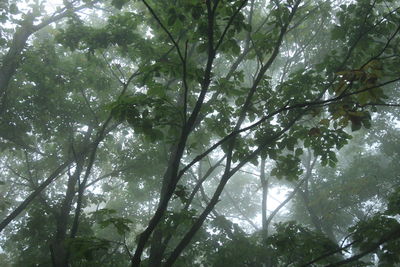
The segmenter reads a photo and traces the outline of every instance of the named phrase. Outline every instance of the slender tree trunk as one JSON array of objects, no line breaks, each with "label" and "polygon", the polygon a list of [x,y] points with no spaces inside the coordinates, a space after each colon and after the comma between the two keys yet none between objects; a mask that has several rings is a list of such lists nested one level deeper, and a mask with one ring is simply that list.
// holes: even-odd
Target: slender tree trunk
[{"label": "slender tree trunk", "polygon": [[336,243],[337,241],[333,232],[332,229],[331,229],[322,223],[320,218],[318,217],[317,213],[314,208],[311,204],[309,198],[309,190],[308,186],[309,184],[309,180],[311,177],[311,173],[316,161],[316,157],[312,162],[311,158],[311,154],[310,152],[306,168],[306,177],[304,190],[299,190],[300,195],[307,210],[309,214],[311,221],[316,229],[318,231],[324,234],[330,239],[334,242]]},{"label": "slender tree trunk", "polygon": [[[75,212],[73,222],[71,229],[70,237],[74,239],[78,231],[80,215],[82,208],[82,204],[85,190],[87,183],[89,177],[95,161],[96,155],[100,142],[102,142],[108,132],[112,130],[114,126],[107,130],[107,126],[108,126],[112,118],[111,113],[97,134],[97,136],[92,145],[88,159],[87,167],[86,168],[85,173],[82,180],[78,185],[78,193]],[[92,129],[89,129],[87,137],[87,142],[91,135]],[[124,92],[125,88],[123,91]]]},{"label": "slender tree trunk", "polygon": [[317,213],[314,208],[311,204],[309,200],[309,197],[307,192],[300,190],[299,191],[299,192],[304,204],[309,215],[312,223],[316,229],[318,231],[324,234],[330,239],[335,242],[337,242],[337,241],[333,232],[332,229],[331,229],[322,223],[320,218],[318,217]]},{"label": "slender tree trunk", "polygon": [[7,96],[9,84],[19,65],[20,61],[21,54],[26,44],[27,40],[33,31],[32,24],[27,21],[24,21],[21,27],[17,28],[15,33],[9,50],[2,60],[2,64],[0,68],[0,115],[4,112],[6,108]]},{"label": "slender tree trunk", "polygon": [[[150,251],[149,260],[149,267],[157,267],[161,266],[163,256],[166,246],[163,242],[163,234],[158,225],[152,234]],[[161,188],[160,198],[160,202],[164,202],[168,197],[168,193],[172,180],[170,175],[168,175],[168,169],[166,173],[163,178]],[[171,146],[169,155],[172,155],[177,148],[177,144]],[[172,166],[174,158],[170,156],[169,161],[167,166]]]},{"label": "slender tree trunk", "polygon": [[261,156],[260,177],[262,189],[262,208],[261,206],[262,212],[262,225],[263,235],[268,236],[267,214],[267,204],[268,188],[269,186],[268,181],[266,178],[265,170],[266,158]]},{"label": "slender tree trunk", "polygon": [[80,176],[83,168],[83,158],[78,159],[76,169],[73,175],[69,177],[68,181],[66,194],[61,206],[60,212],[56,218],[56,233],[55,238],[51,246],[51,254],[52,258],[53,266],[58,267],[68,267],[68,249],[65,245],[67,234],[68,225],[71,209],[72,211],[72,202],[76,192],[75,187]]}]

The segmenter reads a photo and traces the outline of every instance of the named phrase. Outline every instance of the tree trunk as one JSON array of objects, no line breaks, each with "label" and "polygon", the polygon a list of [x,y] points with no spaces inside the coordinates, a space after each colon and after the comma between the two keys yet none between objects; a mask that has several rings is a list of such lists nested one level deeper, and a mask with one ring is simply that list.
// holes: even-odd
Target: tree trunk
[{"label": "tree trunk", "polygon": [[[152,234],[150,251],[149,260],[149,267],[160,267],[166,246],[163,242],[163,234],[158,225]],[[168,192],[170,185],[172,181],[170,175],[167,175],[168,169],[165,176],[164,174],[164,178],[162,181],[160,197],[160,202],[164,202],[168,196]],[[177,144],[171,146],[169,155],[173,155],[177,148]],[[170,157],[169,161],[167,166],[171,166],[173,163],[173,157]]]},{"label": "tree trunk", "polygon": [[331,228],[325,226],[321,221],[317,214],[317,213],[310,203],[309,199],[308,190],[308,182],[307,180],[305,184],[306,188],[303,192],[302,190],[299,191],[304,204],[310,217],[311,221],[316,229],[318,231],[324,234],[331,240],[336,243],[337,241],[335,236]]},{"label": "tree trunk", "polygon": [[2,60],[2,64],[0,68],[0,115],[4,112],[6,108],[6,102],[9,84],[12,78],[15,73],[20,61],[21,54],[26,44],[27,40],[33,31],[32,24],[25,20],[22,24],[22,26],[17,29],[15,33],[9,50]]},{"label": "tree trunk", "polygon": [[261,157],[261,164],[260,177],[262,189],[262,208],[261,206],[262,212],[262,225],[263,235],[268,236],[267,213],[267,205],[268,189],[268,185],[269,187],[268,181],[266,178],[265,169],[266,159],[265,157]]},{"label": "tree trunk", "polygon": [[66,194],[61,206],[60,212],[56,218],[56,233],[55,238],[51,246],[51,253],[53,265],[56,267],[61,267],[68,266],[68,255],[69,257],[68,249],[65,244],[67,233],[68,225],[70,214],[72,207],[72,202],[76,192],[75,187],[80,176],[83,168],[83,160],[81,157],[77,162],[77,166],[74,174],[69,177]]}]

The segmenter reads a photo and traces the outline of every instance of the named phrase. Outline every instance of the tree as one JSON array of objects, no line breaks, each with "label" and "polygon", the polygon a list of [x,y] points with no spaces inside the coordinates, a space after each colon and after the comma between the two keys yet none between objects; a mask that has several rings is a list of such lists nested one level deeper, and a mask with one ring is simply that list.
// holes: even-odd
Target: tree
[{"label": "tree", "polygon": [[[39,32],[51,40],[45,47],[38,33],[37,42],[25,51],[21,72],[16,74],[16,89],[10,90],[8,84],[17,67],[3,59],[3,65],[13,71],[1,71],[8,80],[1,99],[7,102],[2,124],[22,129],[23,146],[13,146],[3,154],[4,162],[14,160],[18,166],[10,166],[9,182],[27,177],[28,186],[34,190],[1,224],[2,230],[35,199],[39,202],[32,206],[32,218],[37,218],[41,209],[46,208],[54,215],[54,226],[42,232],[53,232],[51,246],[53,266],[67,266],[69,262],[80,264],[95,260],[94,255],[115,245],[117,251],[124,247],[133,267],[144,263],[150,266],[193,265],[210,252],[197,252],[189,247],[213,241],[213,235],[207,233],[211,217],[226,236],[224,244],[237,241],[244,246],[250,244],[259,250],[268,249],[268,258],[244,257],[243,263],[264,261],[277,265],[290,262],[305,263],[282,253],[281,240],[301,232],[295,244],[307,243],[310,248],[317,246],[311,239],[319,239],[328,247],[313,252],[309,261],[328,250],[338,249],[335,232],[320,226],[320,217],[309,202],[312,195],[312,168],[318,158],[322,166],[335,167],[338,160],[336,154],[351,138],[351,132],[370,127],[372,114],[378,111],[377,106],[397,105],[397,94],[393,93],[400,75],[396,68],[398,63],[399,27],[396,1],[359,1],[338,6],[336,2],[289,0],[284,2],[272,1],[180,1],[160,2],[144,1],[110,1],[117,10],[103,3],[101,9],[107,21],[100,26],[90,17],[71,15],[65,24]],[[259,159],[262,163],[262,203],[266,201],[268,185],[266,175],[282,178],[289,184],[298,181],[291,198],[299,194],[318,232],[290,223],[278,225],[275,234],[262,236],[269,245],[261,246],[248,239],[241,229],[228,221],[216,207],[227,185],[242,177],[237,172],[258,166]],[[94,227],[116,227],[118,234],[109,236],[120,241],[100,239],[93,232]],[[122,186],[115,181],[104,183],[100,194],[88,189],[108,176],[120,176]],[[227,190],[228,203],[250,223],[252,214],[246,214],[240,205],[233,205],[240,191],[232,197]],[[267,218],[266,206],[261,204],[264,232],[277,212]],[[83,209],[92,209],[95,203],[106,208],[90,214]],[[65,6],[65,14],[92,3],[74,7]],[[41,56],[40,49],[53,52],[51,58]],[[329,255],[326,262],[345,260]],[[132,255],[129,248],[139,231]],[[123,190],[122,202],[117,196],[118,188]],[[266,160],[273,169],[266,174]],[[51,68],[39,69],[45,61]],[[383,236],[378,246],[390,240]],[[372,252],[377,246],[360,249]],[[65,178],[66,186],[55,179]],[[24,166],[28,170],[25,175],[20,171]],[[23,109],[27,103],[31,103],[27,112]],[[114,212],[112,205],[122,207]],[[40,109],[41,105],[51,107],[46,110]],[[49,192],[47,196],[42,193],[46,187]],[[250,197],[247,191],[242,199]],[[306,162],[305,170],[300,164]]]}]

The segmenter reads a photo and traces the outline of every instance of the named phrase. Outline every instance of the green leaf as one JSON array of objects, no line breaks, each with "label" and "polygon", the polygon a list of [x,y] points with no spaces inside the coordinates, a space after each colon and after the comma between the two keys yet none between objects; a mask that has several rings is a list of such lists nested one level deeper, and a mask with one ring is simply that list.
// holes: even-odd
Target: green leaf
[{"label": "green leaf", "polygon": [[111,4],[116,8],[118,9],[122,9],[123,5],[124,5],[130,1],[131,0],[112,0]]},{"label": "green leaf", "polygon": [[208,44],[206,43],[201,43],[197,48],[197,52],[199,53],[203,53],[207,51],[208,48]]},{"label": "green leaf", "polygon": [[149,88],[147,92],[147,95],[152,96],[162,97],[165,96],[165,89],[163,85],[158,83],[153,83]]},{"label": "green leaf", "polygon": [[353,132],[361,129],[362,125],[361,123],[356,123],[352,122],[351,127],[351,129]]},{"label": "green leaf", "polygon": [[175,14],[171,14],[173,15],[169,16],[167,23],[168,26],[172,26],[174,25],[177,18],[177,15]]},{"label": "green leaf", "polygon": [[191,14],[193,19],[196,20],[200,19],[202,13],[201,12],[202,9],[200,7],[196,6],[195,5],[192,9]]},{"label": "green leaf", "polygon": [[18,14],[19,11],[17,5],[14,3],[12,3],[9,7],[9,9],[10,13],[16,15],[14,14]]},{"label": "green leaf", "polygon": [[295,156],[298,157],[302,155],[303,153],[303,149],[301,148],[297,148],[295,152]]}]

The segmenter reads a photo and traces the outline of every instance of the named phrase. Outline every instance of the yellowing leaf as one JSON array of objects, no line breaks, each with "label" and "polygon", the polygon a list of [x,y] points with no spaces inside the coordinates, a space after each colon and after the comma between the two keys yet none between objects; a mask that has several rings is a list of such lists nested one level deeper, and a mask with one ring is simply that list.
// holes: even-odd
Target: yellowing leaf
[{"label": "yellowing leaf", "polygon": [[329,127],[330,121],[329,119],[323,119],[318,123],[327,127]]}]

